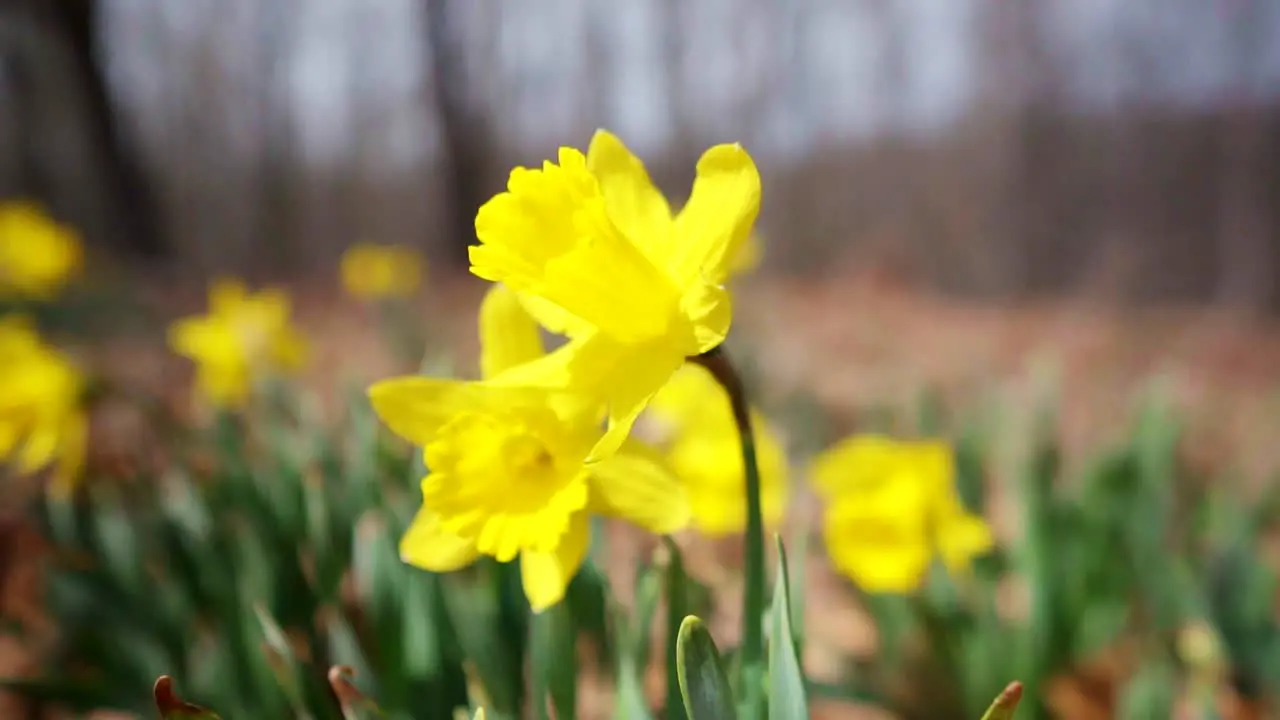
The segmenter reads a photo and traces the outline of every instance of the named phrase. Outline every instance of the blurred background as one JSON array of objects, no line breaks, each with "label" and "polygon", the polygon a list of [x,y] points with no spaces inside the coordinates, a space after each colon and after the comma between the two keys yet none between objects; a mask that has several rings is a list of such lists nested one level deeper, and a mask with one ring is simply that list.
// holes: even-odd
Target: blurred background
[{"label": "blurred background", "polygon": [[595,127],[612,128],[645,159],[659,182],[678,198],[686,192],[698,152],[714,142],[741,141],[757,158],[767,182],[761,228],[768,241],[766,272],[810,274],[854,268],[956,294],[997,298],[1082,294],[1115,302],[1176,301],[1265,311],[1276,307],[1280,253],[1280,4],[1266,0],[761,0],[502,3],[490,0],[6,0],[0,4],[0,196],[34,195],[82,230],[88,243],[123,259],[204,272],[299,275],[330,268],[343,248],[358,238],[426,248],[438,271],[463,270],[474,209],[501,186],[509,167],[553,155],[557,144],[584,145]]},{"label": "blurred background", "polygon": [[[307,379],[344,412],[361,413],[366,381],[412,370],[426,347],[441,374],[474,375],[475,308],[485,284],[466,272],[476,208],[503,188],[510,168],[551,158],[561,144],[584,148],[597,127],[619,134],[678,206],[688,192],[698,155],[715,142],[742,142],[757,161],[764,181],[760,267],[740,282],[732,341],[761,407],[783,427],[802,530],[821,527],[800,467],[841,435],[886,426],[896,433],[960,436],[959,481],[1001,488],[983,508],[1012,552],[1072,555],[1087,540],[1088,573],[1073,555],[1031,578],[1033,635],[1050,626],[1056,656],[973,681],[983,704],[1009,679],[1084,678],[1067,697],[1093,696],[1096,657],[1124,659],[1124,668],[1102,672],[1114,687],[1139,664],[1119,638],[1154,638],[1151,666],[1164,673],[1171,639],[1202,615],[1223,634],[1232,666],[1255,683],[1239,695],[1280,697],[1280,627],[1275,616],[1280,496],[1256,503],[1248,492],[1277,477],[1280,277],[1280,2],[1272,0],[393,0],[0,0],[0,201],[32,197],[80,234],[88,253],[85,287],[112,282],[148,298],[163,317],[205,311],[207,280],[219,274],[288,285],[299,324],[316,348]],[[333,586],[351,570],[351,525],[368,510],[388,577],[409,578],[384,519],[417,507],[397,494],[353,505],[345,493],[383,451],[371,415],[354,443],[329,441],[327,425],[305,444],[319,455],[354,444],[352,466],[332,462],[333,522]],[[427,258],[426,288],[389,320],[342,293],[337,270],[345,249],[363,242],[412,246]],[[189,401],[191,366],[164,347],[160,322],[139,339],[110,328],[76,357],[121,387],[158,385]],[[90,430],[89,474],[130,476],[171,461],[142,430],[182,426],[167,416],[127,424],[109,415]],[[818,558],[808,582],[811,636],[874,656],[877,630]],[[1221,522],[1250,591],[1216,535],[1183,555],[1164,552],[1176,535],[1200,533],[1204,498],[1180,499],[1186,489],[1225,489],[1242,509]],[[138,607],[137,627],[155,631],[147,589],[122,601],[100,594],[55,611],[30,595],[31,614],[99,630],[99,607]],[[268,587],[300,543],[284,535],[276,547],[210,551],[231,585],[256,561]],[[13,588],[38,585],[37,550],[7,538],[0,542],[0,577]],[[723,597],[741,591],[721,546],[688,562]],[[300,470],[229,473],[241,484],[313,489],[309,465]],[[1128,628],[1133,597],[1157,606],[1170,597],[1195,599],[1150,628]],[[260,510],[256,486],[210,523],[239,543],[239,501]],[[122,687],[142,689],[177,661],[154,653]],[[1004,629],[974,631],[986,658],[1004,661],[1010,641]],[[838,677],[845,660],[813,644],[805,664]],[[113,321],[147,312],[90,298],[90,310]],[[275,610],[309,623],[316,607],[284,596]],[[28,649],[0,635],[0,677]],[[246,452],[220,438],[217,457],[234,470]],[[1062,718],[1118,717],[1109,696],[1095,714],[1060,710]],[[292,468],[294,445],[284,441],[269,462]],[[169,544],[144,538],[134,545],[102,545],[169,553]],[[95,644],[109,668],[123,639]],[[1081,610],[1042,610],[1076,592]],[[1049,497],[1080,525],[1054,524]],[[13,615],[13,591],[0,587],[0,616]],[[1082,477],[1086,500],[1057,491]],[[612,551],[628,560],[645,554],[622,541]],[[299,415],[321,426],[308,394]],[[732,609],[715,632],[733,633]],[[408,459],[387,475],[409,478]],[[380,321],[401,344],[390,350]]]}]

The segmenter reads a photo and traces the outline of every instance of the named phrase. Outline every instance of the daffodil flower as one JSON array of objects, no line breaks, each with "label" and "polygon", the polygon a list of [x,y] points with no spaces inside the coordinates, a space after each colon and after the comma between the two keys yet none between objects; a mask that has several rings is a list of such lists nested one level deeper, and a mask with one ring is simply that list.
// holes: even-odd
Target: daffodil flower
[{"label": "daffodil flower", "polygon": [[535,612],[556,604],[585,558],[589,542],[589,518],[593,513],[624,518],[656,533],[672,533],[689,523],[689,507],[681,485],[660,460],[640,446],[628,444],[623,450],[589,467],[584,462],[601,433],[599,406],[582,396],[547,387],[520,387],[523,365],[540,360],[544,353],[537,325],[507,288],[494,285],[481,306],[480,319],[482,382],[420,377],[397,378],[378,382],[368,390],[375,412],[392,431],[422,448],[429,473],[422,482],[423,505],[400,544],[401,556],[407,563],[439,573],[459,569],[484,554],[505,562],[519,557],[524,590]]},{"label": "daffodil flower", "polygon": [[423,268],[422,257],[408,247],[367,243],[357,243],[344,252],[340,264],[340,271],[343,287],[350,296],[362,300],[373,300],[413,295],[421,283]]},{"label": "daffodil flower", "polygon": [[930,440],[910,442],[872,435],[849,438],[817,457],[810,472],[816,488],[826,503],[823,522],[826,547],[835,567],[869,593],[906,593],[918,589],[935,557],[940,558],[947,569],[954,574],[966,572],[973,559],[992,549],[995,540],[990,528],[982,518],[967,511],[955,490],[953,453],[946,443]]},{"label": "daffodil flower", "polygon": [[80,268],[82,261],[82,250],[78,236],[73,230],[58,223],[35,204],[27,201],[12,201],[0,204],[0,296],[6,295],[39,299],[47,299],[55,295]]},{"label": "daffodil flower", "polygon": [[42,341],[31,323],[18,315],[0,319],[0,366],[5,370],[0,375],[0,461],[12,461],[20,474],[31,474],[53,465],[52,489],[56,494],[65,494],[73,488],[81,473],[87,444],[88,421],[81,403],[85,380],[76,365],[60,352]]},{"label": "daffodil flower", "polygon": [[[686,363],[654,397],[641,421],[653,429],[654,443],[663,453],[668,463],[684,483],[689,495],[694,527],[711,537],[743,532],[746,524],[747,512],[743,462],[739,433],[723,389],[705,367]],[[760,473],[762,514],[766,526],[777,527],[783,519],[788,499],[787,460],[782,444],[763,415],[753,411],[752,423]]]},{"label": "daffodil flower", "polygon": [[269,289],[250,295],[243,283],[233,280],[219,280],[210,287],[208,314],[180,319],[170,327],[169,344],[175,352],[194,361],[197,365],[196,386],[201,395],[218,407],[240,407],[247,401],[254,380],[264,373],[291,371],[299,369],[305,360],[306,346],[303,337],[290,323],[290,301],[284,291]]},{"label": "daffodil flower", "polygon": [[701,157],[688,203],[675,215],[641,163],[612,133],[597,131],[585,156],[574,148],[561,148],[557,163],[547,162],[539,169],[517,168],[509,175],[508,188],[481,207],[475,223],[479,245],[470,248],[471,271],[479,277],[507,285],[521,295],[527,307],[547,329],[570,337],[566,346],[526,368],[521,376],[529,383],[571,388],[604,398],[609,428],[590,454],[595,461],[619,448],[642,409],[686,359],[718,347],[727,335],[732,315],[730,297],[723,285],[756,219],[760,201],[760,178],[753,160],[739,144],[715,145]]}]

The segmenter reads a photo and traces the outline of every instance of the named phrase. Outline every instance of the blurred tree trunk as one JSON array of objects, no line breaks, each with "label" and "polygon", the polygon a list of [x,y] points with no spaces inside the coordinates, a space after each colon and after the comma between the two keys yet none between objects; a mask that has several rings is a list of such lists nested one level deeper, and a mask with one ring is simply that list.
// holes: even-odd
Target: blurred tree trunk
[{"label": "blurred tree trunk", "polygon": [[[101,62],[102,52],[97,34],[98,6],[94,0],[0,0],[0,15],[11,18],[0,49],[6,56],[13,76],[24,141],[21,151],[21,189],[69,215],[85,232],[91,242],[96,240],[140,257],[156,259],[165,251],[157,222],[154,203],[144,173],[120,127]],[[67,148],[66,138],[41,138],[42,133],[53,132],[46,121],[57,118],[60,129],[77,135]],[[60,167],[50,159],[65,160],[80,167]],[[62,146],[52,159],[44,150],[51,146]],[[80,117],[69,118],[62,114],[73,111]]]},{"label": "blurred tree trunk", "polygon": [[462,263],[467,263],[467,248],[474,239],[474,216],[490,194],[486,187],[490,153],[489,145],[493,136],[488,116],[472,109],[467,88],[468,75],[465,63],[465,43],[467,36],[462,25],[466,17],[455,3],[472,0],[426,0],[426,42],[432,77],[431,84],[443,147],[439,160],[444,181],[441,185],[444,196],[441,207],[448,216],[441,225],[451,236],[445,245],[453,250],[450,255]]}]

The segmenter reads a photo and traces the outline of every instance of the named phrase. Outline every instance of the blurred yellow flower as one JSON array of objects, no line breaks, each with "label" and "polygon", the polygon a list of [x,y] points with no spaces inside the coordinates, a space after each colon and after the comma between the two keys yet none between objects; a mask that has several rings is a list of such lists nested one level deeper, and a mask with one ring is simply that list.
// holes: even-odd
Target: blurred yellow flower
[{"label": "blurred yellow flower", "polygon": [[423,277],[423,262],[419,253],[405,246],[379,245],[368,243],[359,243],[350,247],[342,256],[340,267],[342,284],[349,295],[361,300],[371,300],[396,297],[407,297],[417,290]]},{"label": "blurred yellow flower", "polygon": [[55,295],[80,268],[82,261],[82,248],[77,234],[73,229],[59,224],[34,203],[26,201],[0,202],[0,296],[9,295],[39,299],[47,299]]},{"label": "blurred yellow flower", "polygon": [[954,460],[950,446],[941,441],[899,441],[875,435],[851,437],[822,454],[813,464],[811,475],[816,488],[826,501],[824,531],[827,548],[835,566],[869,593],[908,593],[920,587],[934,558],[939,557],[951,573],[964,573],[974,559],[993,548],[994,536],[984,519],[966,511],[954,487]]},{"label": "blurred yellow flower", "polygon": [[423,449],[429,473],[422,482],[423,505],[400,544],[401,557],[410,564],[439,573],[459,569],[483,554],[505,562],[520,557],[523,588],[535,612],[557,604],[585,557],[589,542],[589,516],[599,514],[624,518],[658,534],[681,530],[689,521],[689,504],[678,479],[650,451],[631,443],[610,457],[588,467],[583,462],[601,433],[599,407],[582,397],[546,387],[520,387],[521,367],[544,356],[538,328],[512,292],[496,284],[482,303],[480,319],[482,382],[416,377],[393,378],[376,383],[368,390],[375,412],[392,431]]},{"label": "blurred yellow flower", "polygon": [[[652,400],[646,415],[660,435],[654,440],[688,491],[694,526],[707,535],[716,536],[742,532],[746,525],[745,473],[737,429],[726,393],[707,369],[699,365],[685,364]],[[783,519],[788,501],[787,460],[783,446],[762,414],[752,411],[752,423],[760,475],[762,512],[766,526],[777,527]]]},{"label": "blurred yellow flower", "polygon": [[56,494],[65,494],[71,490],[80,477],[87,446],[88,419],[81,403],[84,381],[81,372],[65,355],[42,341],[31,323],[21,316],[0,318],[0,391],[0,461],[13,463],[19,473],[30,474],[53,465],[52,488]]},{"label": "blurred yellow flower", "polygon": [[194,361],[197,366],[196,383],[199,393],[217,407],[241,407],[247,401],[254,380],[264,374],[297,370],[304,364],[306,353],[305,339],[290,322],[290,300],[282,290],[270,289],[251,295],[240,281],[220,280],[212,284],[209,294],[209,311],[207,315],[183,318],[170,325],[169,344],[176,353]]},{"label": "blurred yellow flower", "polygon": [[609,428],[590,455],[595,461],[621,446],[640,411],[687,358],[717,347],[728,333],[732,315],[730,295],[723,285],[741,245],[748,239],[760,204],[760,178],[753,160],[739,144],[713,146],[702,156],[689,200],[675,217],[641,162],[613,134],[597,130],[585,155],[574,148],[560,148],[557,164],[547,161],[538,169],[516,168],[510,176],[507,189],[482,206],[475,221],[479,245],[470,247],[471,271],[481,278],[505,284],[520,293],[527,309],[549,330],[569,336],[570,343],[525,370],[527,382],[576,389],[605,399]]}]

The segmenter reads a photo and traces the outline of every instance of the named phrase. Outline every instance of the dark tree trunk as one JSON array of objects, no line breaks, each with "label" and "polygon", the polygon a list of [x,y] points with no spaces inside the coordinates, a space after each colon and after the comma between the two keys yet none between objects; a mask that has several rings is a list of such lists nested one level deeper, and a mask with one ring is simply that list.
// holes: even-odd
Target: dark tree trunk
[{"label": "dark tree trunk", "polygon": [[426,0],[426,36],[432,71],[432,93],[444,147],[444,201],[441,205],[450,216],[441,224],[449,230],[451,255],[463,264],[467,264],[467,248],[474,240],[474,217],[479,208],[492,194],[486,184],[489,173],[490,143],[493,135],[485,112],[478,112],[465,92],[468,80],[464,54],[459,38],[466,37],[456,26],[460,19],[453,0]]},{"label": "dark tree trunk", "polygon": [[[151,260],[161,257],[165,249],[157,222],[156,209],[143,172],[120,127],[100,62],[102,53],[97,32],[98,8],[94,0],[0,0],[0,20],[8,19],[8,30],[0,47],[0,56],[12,78],[17,102],[3,110],[16,114],[21,146],[15,159],[19,174],[17,191],[34,196],[56,209],[76,208],[67,218],[78,222],[90,242],[108,245],[126,253]],[[67,111],[81,116],[60,125],[74,127],[76,151],[52,161],[41,151],[48,148],[45,122]],[[69,162],[82,167],[60,166]]]}]

